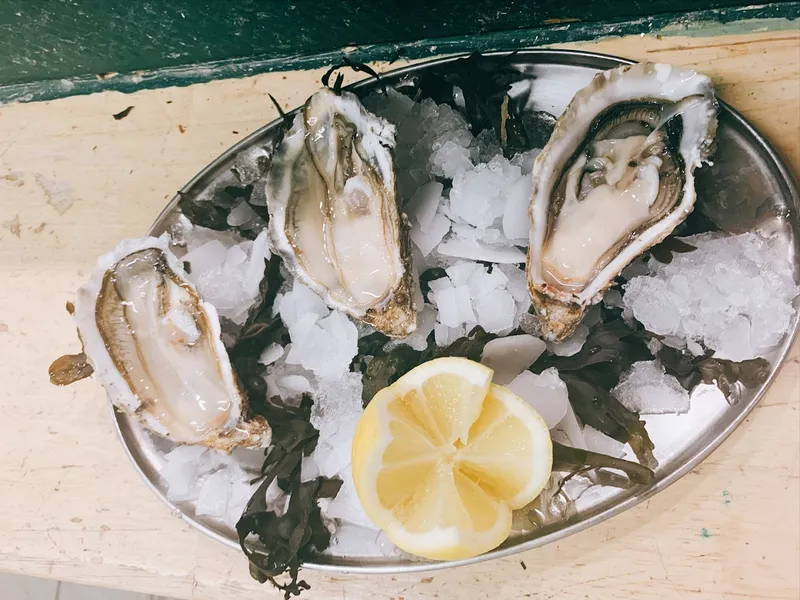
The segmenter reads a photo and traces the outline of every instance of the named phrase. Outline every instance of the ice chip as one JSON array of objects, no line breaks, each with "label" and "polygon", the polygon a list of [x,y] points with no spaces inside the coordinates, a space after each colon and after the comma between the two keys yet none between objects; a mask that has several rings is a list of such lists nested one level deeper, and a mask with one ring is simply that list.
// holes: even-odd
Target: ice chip
[{"label": "ice chip", "polygon": [[484,272],[482,265],[474,262],[459,262],[446,268],[446,272],[451,281],[454,286],[462,286],[467,284],[471,276],[478,271]]},{"label": "ice chip", "polygon": [[589,334],[589,328],[580,323],[572,335],[560,342],[548,342],[547,347],[550,352],[558,356],[568,357],[577,354],[582,348]]},{"label": "ice chip", "polygon": [[486,331],[492,333],[498,333],[504,330],[512,328],[514,323],[515,309],[515,304],[513,299],[509,293],[504,289],[496,289],[476,299],[475,304],[475,311],[477,315],[478,324]]},{"label": "ice chip", "polygon": [[466,334],[464,325],[456,327],[449,327],[440,323],[436,323],[434,326],[435,341],[437,346],[444,347],[448,346]]},{"label": "ice chip", "polygon": [[280,358],[284,353],[284,349],[279,343],[272,343],[263,350],[259,357],[259,363],[266,365],[270,365]]},{"label": "ice chip", "polygon": [[466,240],[451,237],[439,244],[437,250],[442,255],[481,261],[497,263],[523,263],[526,259],[526,255],[520,250],[513,246],[498,246],[476,241]]},{"label": "ice chip", "polygon": [[220,470],[208,476],[201,487],[197,501],[195,505],[195,514],[198,516],[208,516],[219,519],[224,519],[227,512],[228,502],[228,498],[230,491],[230,482],[224,471]]},{"label": "ice chip", "polygon": [[624,274],[630,278],[624,289],[623,301],[627,308],[650,332],[666,337],[677,337],[696,351],[699,346],[715,350],[715,357],[738,361],[755,358],[769,351],[786,334],[796,310],[792,303],[800,291],[794,279],[793,266],[787,259],[786,241],[779,237],[764,237],[754,231],[736,235],[714,233],[700,234],[683,239],[697,249],[691,252],[674,254],[670,265],[651,260],[644,268],[639,267],[635,272],[629,267]]},{"label": "ice chip", "polygon": [[527,402],[538,412],[550,430],[558,425],[567,415],[569,407],[569,402],[566,384],[560,379],[556,368],[549,368],[538,375],[526,370],[522,372],[508,384],[508,388]]},{"label": "ice chip", "polygon": [[247,201],[243,200],[231,210],[227,217],[227,224],[232,227],[238,227],[258,218],[257,214],[250,206]]},{"label": "ice chip", "polygon": [[429,232],[432,225],[442,196],[443,186],[441,183],[433,181],[422,185],[404,207],[404,210],[409,217],[417,222],[423,232]]},{"label": "ice chip", "polygon": [[498,338],[490,341],[484,347],[481,359],[481,363],[494,370],[493,383],[500,385],[507,385],[513,381],[533,364],[545,350],[545,344],[541,339],[525,334],[517,335]]},{"label": "ice chip", "polygon": [[611,456],[622,459],[625,455],[625,444],[616,440],[594,428],[586,424],[583,430],[583,434],[588,450],[594,452]]},{"label": "ice chip", "polygon": [[520,245],[527,245],[530,228],[530,220],[528,213],[532,188],[532,177],[520,177],[508,191],[502,222],[503,232],[509,240],[521,240]]},{"label": "ice chip", "polygon": [[435,214],[426,232],[422,230],[422,226],[418,223],[413,224],[409,234],[413,242],[417,246],[424,256],[428,256],[440,243],[444,237],[450,230],[451,222],[447,217],[442,214]]},{"label": "ice chip", "polygon": [[690,396],[674,376],[666,374],[663,366],[657,361],[641,361],[633,364],[630,370],[623,374],[617,386],[611,392],[627,409],[642,415],[655,414],[680,414],[688,412],[690,405]]},{"label": "ice chip", "polygon": [[439,312],[438,317],[439,321],[444,325],[450,327],[457,327],[461,322],[460,317],[459,306],[456,288],[450,287],[448,288],[439,290],[435,292],[435,300],[436,306]]}]

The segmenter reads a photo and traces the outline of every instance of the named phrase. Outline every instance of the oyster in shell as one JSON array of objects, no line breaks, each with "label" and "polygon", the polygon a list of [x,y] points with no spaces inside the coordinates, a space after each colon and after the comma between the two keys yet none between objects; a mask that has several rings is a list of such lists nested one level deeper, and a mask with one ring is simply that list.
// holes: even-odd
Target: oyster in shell
[{"label": "oyster in shell", "polygon": [[559,120],[550,139],[537,158],[532,171],[533,187],[529,211],[531,223],[527,271],[532,303],[539,318],[542,335],[551,340],[562,340],[574,331],[590,304],[598,301],[624,267],[642,253],[668,236],[689,215],[695,204],[694,169],[709,160],[714,146],[718,107],[710,80],[705,75],[663,64],[642,63],[599,73],[586,88],[579,90]]},{"label": "oyster in shell", "polygon": [[329,306],[364,321],[389,336],[404,337],[415,330],[414,281],[410,264],[405,217],[399,213],[391,149],[394,145],[395,130],[393,125],[367,112],[354,94],[324,88],[310,97],[286,134],[273,159],[266,183],[271,243],[295,277],[322,297]]},{"label": "oyster in shell", "polygon": [[237,384],[226,350],[220,338],[220,326],[216,309],[201,299],[168,245],[167,234],[159,238],[148,237],[124,241],[112,252],[101,256],[89,281],[78,290],[74,316],[88,361],[116,407],[139,420],[142,425],[176,443],[202,445],[228,453],[236,446],[263,447],[270,443],[271,431],[264,418],[243,419],[248,405]]}]

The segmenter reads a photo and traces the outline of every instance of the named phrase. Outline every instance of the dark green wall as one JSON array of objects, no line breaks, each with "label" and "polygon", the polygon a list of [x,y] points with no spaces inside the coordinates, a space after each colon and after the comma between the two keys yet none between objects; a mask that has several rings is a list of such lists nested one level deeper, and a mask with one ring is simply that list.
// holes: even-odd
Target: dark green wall
[{"label": "dark green wall", "polygon": [[[305,67],[334,62],[343,47],[357,46],[354,56],[362,60],[391,59],[400,52],[412,58],[444,52],[511,48],[629,33],[649,32],[669,24],[699,20],[719,21],[760,18],[796,19],[800,3],[780,1],[746,8],[741,0],[427,0],[378,1],[362,0],[0,0],[0,101],[39,99],[111,88],[129,91],[138,87],[185,83],[224,76],[237,76],[289,67]],[[140,71],[145,73],[98,82],[94,75],[110,72],[131,73]]]},{"label": "dark green wall", "polygon": [[559,21],[604,21],[745,4],[735,0],[644,0],[640,1],[554,0],[427,0],[380,1],[360,0],[232,0],[0,0],[0,84],[64,78],[113,71],[126,72],[247,57],[272,58],[323,52],[347,46],[407,41],[529,28]]}]

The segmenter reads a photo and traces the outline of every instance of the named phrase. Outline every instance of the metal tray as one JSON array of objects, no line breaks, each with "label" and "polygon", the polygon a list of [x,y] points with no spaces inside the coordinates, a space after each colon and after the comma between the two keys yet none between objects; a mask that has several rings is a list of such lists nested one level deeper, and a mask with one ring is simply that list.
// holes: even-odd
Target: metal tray
[{"label": "metal tray", "polygon": [[[726,439],[756,405],[772,382],[791,348],[800,324],[796,316],[790,331],[768,357],[774,367],[768,379],[759,389],[747,390],[737,404],[729,405],[721,399],[692,403],[699,407],[682,416],[664,415],[645,419],[660,462],[653,485],[628,489],[594,488],[593,494],[582,496],[576,515],[567,521],[526,534],[514,534],[498,549],[474,558],[451,562],[431,562],[408,558],[320,557],[305,566],[326,571],[376,573],[421,571],[468,564],[531,549],[564,538],[627,510],[665,488],[696,466]],[[697,174],[698,201],[728,230],[737,231],[766,226],[784,236],[790,249],[785,259],[795,265],[796,279],[800,273],[800,197],[797,186],[785,165],[763,137],[734,110],[722,102],[719,116],[718,147],[714,165],[703,169]],[[588,83],[597,72],[632,62],[624,59],[588,52],[557,50],[525,50],[515,54],[511,62],[533,79],[530,109],[560,115],[576,91]],[[193,505],[167,501],[166,487],[157,474],[163,461],[163,447],[127,417],[114,411],[116,428],[131,460],[147,484],[175,515],[228,546],[239,549],[234,531],[194,514]],[[181,194],[196,196],[229,176],[238,155],[260,147],[270,148],[279,129],[279,121],[274,121],[258,130],[229,149],[198,174],[181,190]],[[391,84],[435,65],[440,67],[460,58],[452,57],[418,64],[389,72],[381,77]],[[150,234],[159,234],[167,228],[176,211],[177,194],[151,227]],[[348,88],[357,93],[367,93],[376,88],[377,82],[370,78]],[[494,53],[486,55],[492,60],[507,60],[509,53]],[[667,455],[658,455],[660,443],[669,447]]]}]

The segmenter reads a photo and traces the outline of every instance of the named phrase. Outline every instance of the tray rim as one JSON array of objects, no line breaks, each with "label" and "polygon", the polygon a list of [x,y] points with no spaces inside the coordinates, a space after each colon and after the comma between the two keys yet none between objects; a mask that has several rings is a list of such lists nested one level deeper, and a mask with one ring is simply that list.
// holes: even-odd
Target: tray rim
[{"label": "tray rim", "polygon": [[[719,431],[711,432],[704,444],[696,453],[663,478],[636,494],[623,499],[587,518],[555,529],[545,534],[508,547],[502,547],[472,558],[450,561],[397,564],[338,564],[331,562],[304,562],[303,567],[322,572],[350,574],[392,574],[425,572],[475,564],[524,552],[565,538],[588,529],[634,507],[667,488],[696,467],[721,445],[741,424],[750,414],[772,385],[782,370],[788,356],[800,337],[800,316],[796,316],[794,326],[776,359],[776,366],[754,396],[743,404],[734,419]],[[240,549],[239,544],[188,515],[166,497],[149,477],[129,446],[123,429],[130,427],[126,416],[118,411],[109,403],[115,432],[134,468],[154,494],[176,515],[188,524],[230,548]],[[609,68],[637,63],[633,60],[608,54],[581,50],[536,48],[526,48],[515,51],[493,51],[480,54],[490,57],[518,56],[522,58],[540,57],[539,63],[583,66],[579,60],[606,62]],[[725,102],[718,99],[720,113],[724,112],[740,127],[761,144],[762,149],[773,164],[788,192],[787,203],[800,208],[800,189],[795,178],[775,148],[740,113]],[[167,204],[152,223],[148,235],[159,228],[170,215],[181,197],[222,163],[247,148],[281,119],[276,119],[263,125],[227,149],[189,180]],[[383,76],[400,77],[434,65],[442,65],[467,57],[468,52],[430,60],[424,60],[379,74]],[[344,89],[356,90],[371,83],[373,78],[366,78],[349,85]],[[299,109],[294,109],[287,115],[292,115]]]}]

